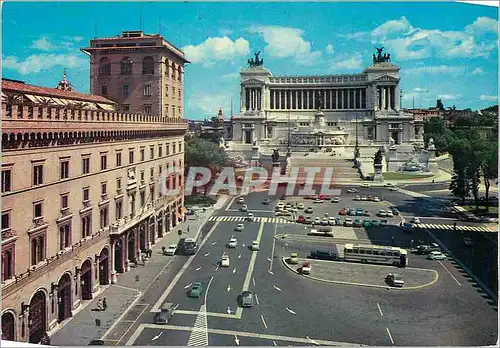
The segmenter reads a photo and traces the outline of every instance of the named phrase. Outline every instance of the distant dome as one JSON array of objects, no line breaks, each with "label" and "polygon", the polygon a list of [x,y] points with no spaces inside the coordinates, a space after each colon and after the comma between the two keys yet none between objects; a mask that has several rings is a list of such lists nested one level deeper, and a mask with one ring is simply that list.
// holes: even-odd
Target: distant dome
[{"label": "distant dome", "polygon": [[74,89],[71,84],[67,79],[67,74],[65,68],[63,72],[63,77],[56,87],[56,89],[67,91],[74,91]]}]

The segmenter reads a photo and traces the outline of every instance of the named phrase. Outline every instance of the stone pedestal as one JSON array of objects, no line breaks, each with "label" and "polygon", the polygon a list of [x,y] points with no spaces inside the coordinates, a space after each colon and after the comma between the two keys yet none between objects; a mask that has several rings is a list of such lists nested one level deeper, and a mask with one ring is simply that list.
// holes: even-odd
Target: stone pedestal
[{"label": "stone pedestal", "polygon": [[438,165],[437,161],[435,157],[435,150],[427,149],[429,157],[428,158],[428,162],[427,171],[434,173],[437,173],[438,171]]},{"label": "stone pedestal", "polygon": [[374,181],[383,181],[382,170],[383,165],[381,164],[374,164]]},{"label": "stone pedestal", "polygon": [[112,284],[116,284],[117,282],[117,280],[116,271],[113,270],[111,274],[111,282]]},{"label": "stone pedestal", "polygon": [[129,272],[130,270],[130,262],[132,261],[128,260],[126,262],[126,272]]}]

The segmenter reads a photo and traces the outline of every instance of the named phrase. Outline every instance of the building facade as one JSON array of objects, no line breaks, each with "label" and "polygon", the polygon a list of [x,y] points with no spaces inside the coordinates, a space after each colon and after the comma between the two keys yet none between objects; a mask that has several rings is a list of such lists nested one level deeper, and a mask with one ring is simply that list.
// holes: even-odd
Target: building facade
[{"label": "building facade", "polygon": [[[30,85],[20,81],[2,80],[2,339],[38,343],[43,333],[57,330],[88,301],[143,257],[143,253],[183,219],[183,192],[184,136],[187,130],[187,122],[177,114],[175,118],[164,114],[118,112],[120,99],[112,100],[101,95],[97,89],[93,95],[74,92],[65,76],[56,89]],[[141,71],[133,66],[130,85],[132,89],[142,89]],[[184,65],[183,52],[175,51],[172,55],[176,64]],[[177,195],[162,195],[161,186],[170,189],[180,188]],[[132,110],[140,110],[140,100],[131,103]],[[160,72],[155,60],[153,76]],[[146,49],[144,55],[151,53]]]},{"label": "building facade", "polygon": [[400,108],[400,84],[399,67],[390,62],[390,58],[374,57],[374,63],[360,74],[313,76],[273,76],[271,72],[263,66],[257,55],[255,60],[249,60],[249,67],[241,71],[241,87],[240,114],[232,117],[232,132],[233,148],[237,150],[248,150],[257,145],[262,153],[270,153],[270,149],[298,151],[308,151],[312,148],[329,151],[355,145],[356,135],[360,144],[378,146],[391,143],[393,145],[418,143],[423,141],[423,123],[415,121],[411,113],[403,112]]}]

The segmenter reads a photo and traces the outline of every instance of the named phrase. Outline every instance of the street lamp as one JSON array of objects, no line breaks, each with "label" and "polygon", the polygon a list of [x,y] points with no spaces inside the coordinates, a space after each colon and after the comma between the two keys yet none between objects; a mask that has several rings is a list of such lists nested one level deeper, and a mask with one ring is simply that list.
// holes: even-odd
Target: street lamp
[{"label": "street lamp", "polygon": [[358,130],[358,114],[356,114],[356,130],[355,128],[356,136],[356,140],[354,152],[354,160],[355,160],[359,157],[360,157],[359,143]]},{"label": "street lamp", "polygon": [[288,112],[288,133],[287,150],[287,157],[291,157],[291,130],[290,125],[291,127],[290,118],[290,112]]}]

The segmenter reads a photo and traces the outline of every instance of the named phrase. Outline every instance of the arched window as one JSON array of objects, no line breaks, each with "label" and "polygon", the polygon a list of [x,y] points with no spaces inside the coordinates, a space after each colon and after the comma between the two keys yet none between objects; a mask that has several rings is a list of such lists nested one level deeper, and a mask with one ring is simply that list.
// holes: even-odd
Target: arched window
[{"label": "arched window", "polygon": [[106,57],[104,57],[100,59],[99,66],[99,75],[110,75],[111,73],[111,65],[110,60]]},{"label": "arched window", "polygon": [[153,75],[154,73],[154,60],[152,57],[148,56],[143,59],[143,64],[142,73],[148,75]]},{"label": "arched window", "polygon": [[124,57],[121,61],[121,75],[131,75],[132,73],[132,63],[133,63],[130,57]]}]

